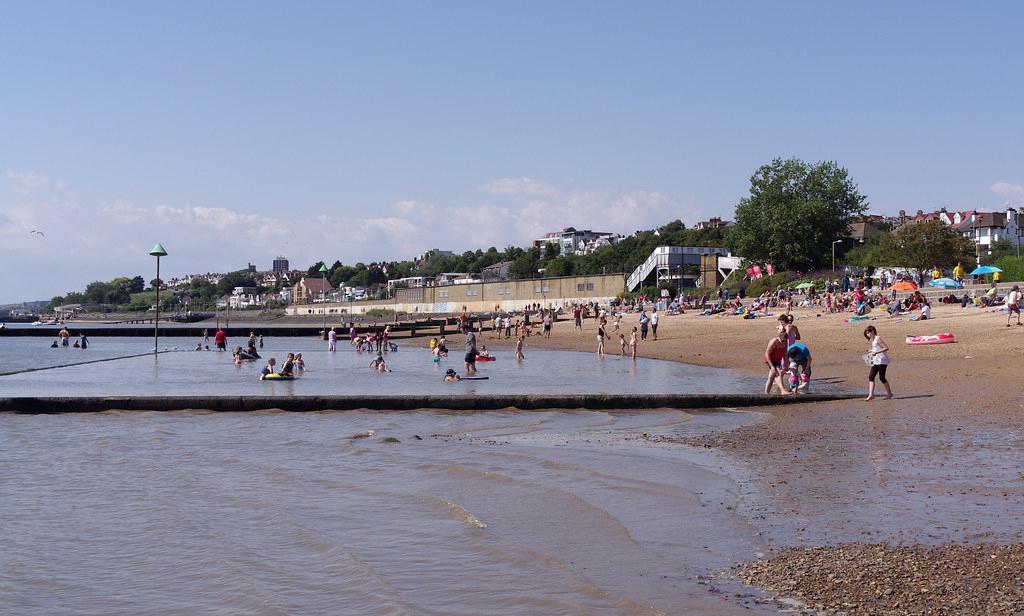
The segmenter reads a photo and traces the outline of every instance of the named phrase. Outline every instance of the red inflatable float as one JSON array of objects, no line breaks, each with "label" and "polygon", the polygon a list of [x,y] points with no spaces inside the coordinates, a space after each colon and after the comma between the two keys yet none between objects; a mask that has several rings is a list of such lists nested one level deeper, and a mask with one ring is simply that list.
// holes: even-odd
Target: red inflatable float
[{"label": "red inflatable float", "polygon": [[956,342],[954,334],[947,332],[933,335],[919,336],[906,336],[906,344],[911,345],[928,345],[952,343]]}]

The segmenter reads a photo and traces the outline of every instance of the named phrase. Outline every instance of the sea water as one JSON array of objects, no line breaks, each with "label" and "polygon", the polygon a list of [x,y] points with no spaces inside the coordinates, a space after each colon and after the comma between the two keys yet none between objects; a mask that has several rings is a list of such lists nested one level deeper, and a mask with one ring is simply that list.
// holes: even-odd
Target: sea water
[{"label": "sea water", "polygon": [[758,605],[743,606],[731,593],[714,593],[698,577],[720,572],[766,548],[755,529],[735,511],[742,499],[727,464],[680,447],[655,444],[640,438],[644,432],[684,435],[739,422],[745,415],[651,410],[637,413],[574,412],[400,413],[358,412],[286,413],[114,412],[49,416],[0,414],[0,590],[6,614],[237,614],[760,614]]},{"label": "sea water", "polygon": [[[681,446],[650,443],[643,434],[685,436],[750,420],[747,414],[649,409],[641,412],[341,412],[295,413],[113,412],[51,416],[0,414],[0,595],[9,614],[97,613],[580,614],[757,613],[761,609],[700,580],[766,549],[760,534],[737,511],[743,505],[742,468]],[[151,339],[95,338],[89,349],[50,349],[46,338],[0,338],[0,373],[73,363],[78,365],[0,376],[0,395],[120,395],[504,393],[696,393],[752,391],[758,384],[735,373],[653,360],[529,349],[525,361],[515,362],[510,351],[497,350],[498,360],[478,367],[489,380],[444,385],[440,377],[448,366],[462,371],[461,352],[452,344],[452,357],[435,364],[426,349],[408,343],[386,356],[394,372],[379,375],[367,366],[373,354],[357,353],[343,342],[333,354],[318,340],[266,338],[263,357],[302,351],[308,368],[295,382],[259,382],[260,362],[235,365],[229,353],[190,350],[195,340],[161,339],[161,354],[88,364],[80,362],[152,352]]]},{"label": "sea water", "polygon": [[[261,360],[235,364],[230,352],[194,351],[195,339],[162,338],[158,347],[165,352],[153,356],[153,339],[128,337],[92,338],[88,349],[51,348],[48,338],[0,337],[0,373],[12,373],[0,377],[0,396],[245,395],[318,395],[499,394],[503,393],[574,394],[596,393],[627,394],[747,393],[759,391],[759,380],[731,371],[657,360],[573,352],[526,349],[526,360],[516,361],[510,349],[495,350],[496,362],[477,362],[478,374],[488,380],[446,384],[442,378],[448,367],[464,373],[462,344],[450,344],[450,356],[435,363],[424,342],[399,343],[399,351],[383,354],[392,372],[380,374],[368,366],[376,353],[354,351],[347,341],[339,341],[336,353],[326,351],[326,342],[308,338],[266,338]],[[294,382],[261,382],[258,375],[269,357],[275,357],[279,369],[287,352],[301,352],[307,367]],[[245,340],[237,339],[228,349]],[[90,362],[121,357],[113,361]],[[20,372],[32,368],[49,369]]]}]

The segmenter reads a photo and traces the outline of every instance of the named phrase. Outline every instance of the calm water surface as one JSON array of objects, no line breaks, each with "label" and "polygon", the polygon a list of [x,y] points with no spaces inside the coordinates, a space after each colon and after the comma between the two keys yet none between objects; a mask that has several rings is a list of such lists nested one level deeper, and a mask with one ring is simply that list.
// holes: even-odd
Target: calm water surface
[{"label": "calm water surface", "polygon": [[[635,362],[612,354],[600,359],[595,354],[527,349],[525,361],[515,362],[511,350],[495,351],[496,361],[478,364],[480,376],[489,376],[488,380],[445,385],[441,377],[448,367],[463,371],[463,344],[449,341],[450,357],[435,364],[425,347],[402,343],[399,350],[386,356],[394,372],[381,375],[367,367],[374,354],[355,352],[347,342],[340,342],[336,353],[327,353],[323,342],[308,338],[267,338],[261,353],[265,357],[276,356],[279,367],[286,352],[302,352],[307,368],[299,380],[288,382],[261,382],[258,378],[264,360],[235,365],[229,352],[194,352],[195,339],[161,339],[161,346],[167,353],[0,376],[0,395],[17,396],[40,395],[277,395],[363,394],[582,393],[707,393],[760,391],[760,381],[730,371],[641,358]],[[49,338],[0,337],[0,373],[32,368],[58,366],[152,352],[152,339],[127,337],[93,338],[89,349],[49,348]]]},{"label": "calm water surface", "polygon": [[[435,413],[110,413],[52,416],[0,415],[0,593],[7,614],[301,614],[718,614],[751,613],[728,593],[712,594],[694,576],[724,569],[764,548],[759,535],[734,509],[742,499],[730,466],[677,447],[663,447],[636,438],[645,431],[682,435],[743,420],[739,414],[654,411],[639,413],[576,412],[451,414]],[[371,429],[373,437],[350,438]]]}]

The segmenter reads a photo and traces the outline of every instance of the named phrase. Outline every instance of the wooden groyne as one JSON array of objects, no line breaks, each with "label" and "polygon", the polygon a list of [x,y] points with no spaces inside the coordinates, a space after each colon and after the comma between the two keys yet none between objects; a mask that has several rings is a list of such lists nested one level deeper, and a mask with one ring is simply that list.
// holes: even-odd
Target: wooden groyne
[{"label": "wooden groyne", "polygon": [[693,409],[715,409],[766,406],[842,400],[860,398],[860,394],[826,393],[795,396],[772,396],[761,394],[653,394],[647,395],[623,394],[515,394],[438,396],[418,395],[389,396],[383,395],[358,396],[334,395],[288,396],[181,396],[79,397],[0,397],[0,412],[39,414],[85,413],[109,411],[167,411],[200,410],[220,412],[244,412],[274,410],[290,412],[345,411],[410,411],[426,409],[468,412],[502,410],[539,411],[557,409],[612,410]]}]

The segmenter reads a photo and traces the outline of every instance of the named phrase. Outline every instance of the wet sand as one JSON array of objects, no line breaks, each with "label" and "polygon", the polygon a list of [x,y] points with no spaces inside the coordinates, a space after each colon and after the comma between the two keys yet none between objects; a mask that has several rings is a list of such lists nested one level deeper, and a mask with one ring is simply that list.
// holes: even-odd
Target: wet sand
[{"label": "wet sand", "polygon": [[[754,473],[741,512],[750,517],[764,532],[773,551],[795,546],[835,546],[852,542],[946,546],[959,542],[1012,544],[1024,538],[1024,527],[1018,519],[1024,507],[1024,405],[1021,386],[1024,327],[1006,327],[1006,313],[971,308],[965,311],[958,306],[935,306],[933,321],[918,322],[881,315],[865,322],[845,323],[843,315],[822,315],[810,309],[794,310],[802,337],[813,353],[814,378],[866,394],[867,368],[860,359],[868,345],[862,334],[865,325],[873,324],[892,349],[889,379],[897,396],[893,400],[847,401],[762,409],[763,421],[692,438],[652,433],[651,440],[707,448],[742,464]],[[638,355],[734,369],[754,375],[765,374],[761,355],[776,326],[775,318],[704,317],[688,314],[661,318],[658,341],[642,342]],[[594,350],[596,323],[589,319],[580,334],[570,322],[559,322],[550,341],[531,336],[527,348],[542,347]],[[905,336],[948,332],[958,336],[955,344],[911,347],[904,343]],[[621,328],[628,334],[637,317],[629,314]]]}]

